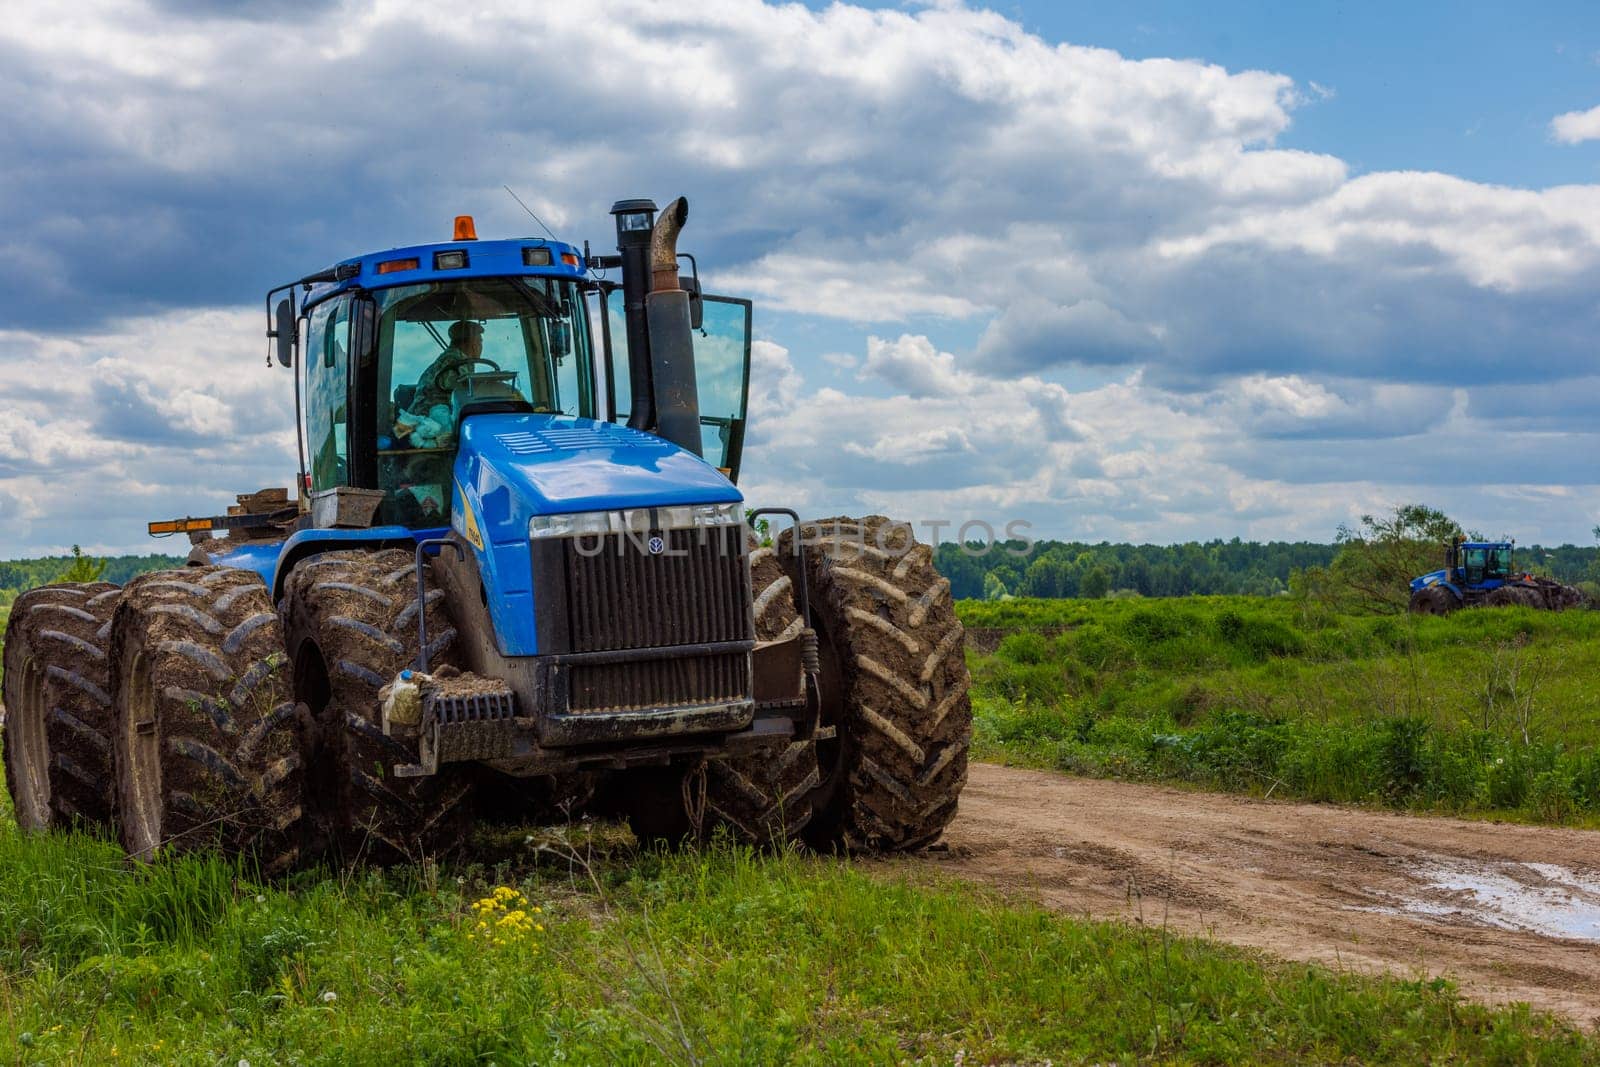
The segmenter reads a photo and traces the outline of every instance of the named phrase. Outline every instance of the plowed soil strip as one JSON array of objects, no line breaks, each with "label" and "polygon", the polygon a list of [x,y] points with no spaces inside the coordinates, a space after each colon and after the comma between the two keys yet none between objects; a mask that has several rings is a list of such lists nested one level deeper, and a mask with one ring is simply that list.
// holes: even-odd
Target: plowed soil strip
[{"label": "plowed soil strip", "polygon": [[1587,1025],[1600,1025],[1600,832],[1477,822],[1266,801],[975,764],[944,850],[916,860],[968,879],[1023,893],[1065,913],[1135,921],[1266,950],[1277,956],[1356,971],[1451,977],[1468,996],[1491,1002],[1524,1001]]}]

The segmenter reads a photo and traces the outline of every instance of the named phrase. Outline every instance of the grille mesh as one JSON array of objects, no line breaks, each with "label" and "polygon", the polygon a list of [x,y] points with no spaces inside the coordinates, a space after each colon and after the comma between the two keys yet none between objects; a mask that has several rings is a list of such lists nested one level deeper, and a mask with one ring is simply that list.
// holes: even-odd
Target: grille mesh
[{"label": "grille mesh", "polygon": [[750,693],[749,656],[743,652],[700,657],[573,666],[569,681],[568,711],[577,714],[592,712],[656,708],[748,699]]},{"label": "grille mesh", "polygon": [[651,555],[646,536],[617,534],[564,540],[571,652],[617,650],[752,639],[751,596],[741,526],[661,531],[664,552]]}]

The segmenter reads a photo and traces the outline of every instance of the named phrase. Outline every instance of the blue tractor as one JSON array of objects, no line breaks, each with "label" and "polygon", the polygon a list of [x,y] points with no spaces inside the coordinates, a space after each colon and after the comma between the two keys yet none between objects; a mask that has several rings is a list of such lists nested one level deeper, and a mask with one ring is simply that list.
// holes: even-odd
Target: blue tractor
[{"label": "blue tractor", "polygon": [[1462,540],[1447,545],[1445,568],[1412,579],[1409,611],[1420,614],[1444,615],[1463,607],[1518,605],[1548,610],[1560,610],[1582,603],[1582,594],[1576,589],[1548,579],[1516,571],[1513,564],[1514,542],[1483,542]]},{"label": "blue tractor", "polygon": [[704,294],[675,247],[688,210],[681,198],[660,212],[649,199],[616,203],[617,252],[601,255],[552,239],[477,240],[471,218],[458,217],[453,240],[351,257],[268,292],[269,333],[276,362],[291,372],[298,415],[299,489],[243,495],[229,514],[151,524],[152,534],[187,533],[194,544],[186,567],[141,576],[125,586],[59,583],[19,596],[6,629],[4,755],[18,821],[34,830],[69,823],[111,827],[134,856],[202,846],[252,855],[270,872],[321,859],[391,861],[446,854],[462,846],[474,821],[580,807],[626,815],[641,839],[692,839],[718,828],[757,845],[801,839],[819,848],[877,851],[917,848],[936,839],[953,816],[965,778],[971,723],[962,629],[931,552],[906,526],[877,516],[803,523],[787,509],[749,509],[738,487],[752,347],[750,302]]}]

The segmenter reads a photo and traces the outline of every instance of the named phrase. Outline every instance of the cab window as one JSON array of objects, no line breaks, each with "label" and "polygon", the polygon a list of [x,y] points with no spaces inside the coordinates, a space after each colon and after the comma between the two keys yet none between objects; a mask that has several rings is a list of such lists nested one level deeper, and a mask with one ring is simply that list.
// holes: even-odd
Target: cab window
[{"label": "cab window", "polygon": [[339,297],[316,306],[310,313],[305,368],[305,414],[307,449],[313,490],[322,490],[347,484],[349,451],[347,403],[349,366],[348,353],[350,300],[346,297]]},{"label": "cab window", "polygon": [[375,481],[385,493],[378,521],[416,526],[443,525],[448,521],[457,433],[461,417],[474,411],[517,411],[592,417],[595,409],[588,334],[582,302],[573,281],[516,276],[399,287],[373,293],[377,306],[377,350],[374,372],[378,406]]},{"label": "cab window", "polygon": [[702,435],[702,454],[707,461],[736,479],[741,458],[746,416],[751,340],[751,302],[707,295],[703,300],[702,326],[694,340],[696,376]]}]

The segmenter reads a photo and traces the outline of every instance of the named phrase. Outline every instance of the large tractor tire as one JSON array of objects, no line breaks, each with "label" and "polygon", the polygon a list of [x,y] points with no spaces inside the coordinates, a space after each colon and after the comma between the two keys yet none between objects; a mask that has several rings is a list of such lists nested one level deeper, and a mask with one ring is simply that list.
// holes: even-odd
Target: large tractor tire
[{"label": "large tractor tire", "polygon": [[[399,778],[394,766],[418,761],[415,738],[386,736],[382,730],[380,689],[416,660],[419,602],[413,553],[398,548],[380,551],[327,553],[300,564],[289,577],[280,609],[288,636],[296,699],[306,705],[314,733],[310,800],[321,841],[335,849],[341,862],[407,863],[450,854],[463,844],[471,825],[471,780],[464,768],[445,766],[434,776]],[[429,583],[425,589],[430,669],[454,665],[456,632],[444,607],[444,592]]]},{"label": "large tractor tire", "polygon": [[[753,755],[711,762],[707,767],[705,807],[708,818],[705,831],[722,825],[737,841],[758,846],[774,846],[796,840],[812,818],[811,795],[820,781],[815,744],[807,738]],[[804,626],[795,604],[792,581],[771,547],[754,547],[750,555],[756,636],[759,641],[770,641],[798,634]]]},{"label": "large tractor tire", "polygon": [[254,859],[266,876],[283,873],[299,864],[303,823],[303,771],[294,706],[289,693],[281,628],[266,589],[255,573],[226,567],[195,567],[146,574],[129,583],[116,609],[110,636],[112,717],[119,834],[128,853],[147,860],[164,850],[214,849]]},{"label": "large tractor tire", "polygon": [[1543,591],[1530,585],[1507,584],[1490,591],[1485,599],[1486,606],[1495,607],[1517,606],[1540,610],[1546,610],[1548,606]]},{"label": "large tractor tire", "polygon": [[1441,616],[1450,614],[1462,606],[1455,594],[1448,588],[1442,585],[1432,585],[1414,592],[1410,598],[1409,609],[1413,614],[1434,615]]},{"label": "large tractor tire", "polygon": [[[863,852],[911,850],[933,843],[954,816],[966,775],[971,733],[970,680],[964,658],[964,631],[954,612],[949,583],[936,572],[930,547],[916,542],[909,528],[878,515],[860,519],[830,519],[804,525],[811,622],[818,631],[822,666],[822,724],[836,735],[817,744],[821,781],[812,798],[814,813],[804,838],[815,847]],[[793,569],[788,531],[780,541],[781,559]]]},{"label": "large tractor tire", "polygon": [[112,811],[109,674],[106,649],[111,617],[121,590],[110,583],[64,583],[26,591],[13,603],[4,639],[4,749],[5,771],[17,821],[26,830],[42,830],[76,823],[88,829],[110,825]]}]

